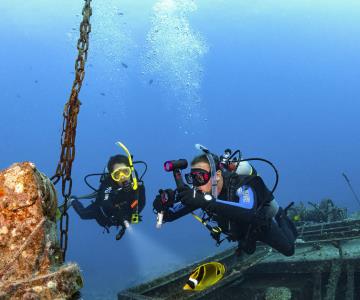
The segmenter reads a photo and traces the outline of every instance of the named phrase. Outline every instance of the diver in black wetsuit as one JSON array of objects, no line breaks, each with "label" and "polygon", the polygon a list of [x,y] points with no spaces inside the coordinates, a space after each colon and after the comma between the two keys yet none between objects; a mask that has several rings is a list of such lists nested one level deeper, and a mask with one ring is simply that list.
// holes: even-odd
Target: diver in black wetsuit
[{"label": "diver in black wetsuit", "polygon": [[[239,245],[238,250],[251,254],[256,250],[256,241],[262,241],[288,257],[294,254],[294,245],[297,235],[296,227],[287,216],[285,210],[278,206],[272,194],[265,185],[263,181],[252,167],[248,168],[251,172],[241,175],[231,172],[222,172],[219,168],[220,164],[218,158],[212,154],[216,167],[216,181],[211,180],[211,169],[208,156],[204,154],[194,158],[191,164],[191,172],[187,176],[187,181],[193,185],[193,189],[186,185],[174,191],[169,189],[157,196],[153,203],[154,211],[163,212],[163,222],[171,222],[197,209],[201,208],[217,222],[222,232],[226,234],[231,241],[238,241]],[[214,198],[212,190],[214,184],[218,197]]]},{"label": "diver in black wetsuit", "polygon": [[145,188],[142,180],[137,180],[137,187],[135,191],[133,188],[133,173],[136,177],[136,172],[132,173],[128,158],[123,155],[118,155],[110,157],[107,166],[108,173],[104,173],[100,181],[100,186],[96,193],[92,197],[97,199],[86,208],[76,196],[72,196],[71,204],[81,219],[94,219],[109,232],[109,227],[113,226],[122,227],[116,237],[118,241],[124,234],[126,229],[133,220],[143,209],[145,205]]}]

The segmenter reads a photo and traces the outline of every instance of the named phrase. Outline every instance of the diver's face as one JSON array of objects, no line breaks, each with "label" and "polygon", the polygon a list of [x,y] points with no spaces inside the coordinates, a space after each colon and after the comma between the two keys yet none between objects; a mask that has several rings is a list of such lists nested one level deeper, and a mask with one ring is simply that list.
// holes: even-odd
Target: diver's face
[{"label": "diver's face", "polygon": [[[208,163],[202,162],[198,162],[191,166],[192,169],[200,169],[210,172],[210,166]],[[205,193],[211,193],[212,189],[212,186],[211,179],[205,184],[197,187],[197,189]],[[221,181],[221,171],[217,171],[216,173],[216,177],[217,185],[218,190],[221,190],[221,188],[219,185],[219,184]]]}]

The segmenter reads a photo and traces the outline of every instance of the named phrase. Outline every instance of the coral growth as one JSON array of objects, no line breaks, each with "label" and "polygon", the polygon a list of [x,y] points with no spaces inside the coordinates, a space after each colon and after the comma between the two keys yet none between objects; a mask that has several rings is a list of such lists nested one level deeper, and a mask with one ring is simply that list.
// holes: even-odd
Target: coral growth
[{"label": "coral growth", "polygon": [[38,171],[33,163],[26,162],[14,164],[0,173],[0,250],[1,254],[0,261],[0,299],[64,299],[69,297],[82,287],[82,281],[79,268],[76,264],[62,265],[62,259],[56,232],[56,216],[57,202],[56,193],[53,185],[47,177]]}]

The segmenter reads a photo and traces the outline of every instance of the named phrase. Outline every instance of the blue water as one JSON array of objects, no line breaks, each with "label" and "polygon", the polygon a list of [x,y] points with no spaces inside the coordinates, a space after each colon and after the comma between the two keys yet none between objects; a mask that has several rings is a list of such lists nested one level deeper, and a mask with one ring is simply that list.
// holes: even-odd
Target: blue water
[{"label": "blue water", "polygon": [[[245,157],[259,156],[271,160],[280,171],[280,182],[275,196],[282,206],[291,201],[317,202],[328,196],[338,205],[353,211],[359,208],[340,173],[346,172],[356,190],[360,193],[360,117],[360,1],[279,1],[171,0],[121,1],[93,1],[92,31],[85,80],[79,97],[82,102],[77,129],[76,154],[72,175],[74,182],[73,193],[79,195],[89,192],[81,179],[85,174],[102,171],[109,156],[120,152],[114,143],[119,140],[126,144],[136,159],[145,160],[150,167],[145,179],[148,204],[144,212],[144,221],[118,243],[114,238],[115,231],[105,235],[94,221],[82,221],[71,211],[68,260],[80,264],[85,280],[84,299],[114,299],[117,291],[180,267],[229,246],[217,248],[202,226],[189,217],[164,226],[160,231],[156,229],[151,204],[159,188],[174,187],[173,178],[162,170],[164,160],[180,158],[191,159],[196,153],[193,143],[202,143],[218,154],[228,147],[241,149]],[[0,5],[0,75],[1,127],[0,168],[5,168],[14,162],[30,160],[49,176],[53,175],[59,158],[62,111],[69,95],[72,82],[82,1],[1,0]],[[267,166],[256,164],[269,186],[275,178]]]}]

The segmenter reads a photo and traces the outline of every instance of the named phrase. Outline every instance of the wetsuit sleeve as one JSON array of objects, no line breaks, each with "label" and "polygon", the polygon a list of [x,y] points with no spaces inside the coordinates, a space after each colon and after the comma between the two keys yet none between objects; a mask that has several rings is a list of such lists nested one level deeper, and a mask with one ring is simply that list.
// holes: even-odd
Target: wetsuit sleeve
[{"label": "wetsuit sleeve", "polygon": [[258,175],[249,181],[244,185],[239,184],[232,194],[231,196],[231,200],[223,200],[217,199],[209,204],[207,209],[218,214],[226,217],[233,221],[252,222],[257,222],[256,218],[257,208],[262,205],[269,202],[274,199],[273,195],[267,188],[262,179]]},{"label": "wetsuit sleeve", "polygon": [[190,205],[185,205],[180,202],[176,202],[173,206],[168,208],[164,213],[163,221],[166,222],[171,222],[176,220],[188,214],[197,209],[197,207],[189,206]]},{"label": "wetsuit sleeve", "polygon": [[211,201],[206,209],[212,212],[227,218],[232,221],[252,222],[255,216],[256,209],[257,205],[257,197],[255,192],[253,188],[249,186],[245,185],[246,186],[239,187],[236,191],[236,196],[234,201],[230,201],[217,199],[213,201]]},{"label": "wetsuit sleeve", "polygon": [[174,191],[169,189],[170,190],[166,190],[169,194],[170,200],[164,204],[159,193],[156,197],[153,202],[153,208],[154,212],[158,213],[163,212],[163,222],[171,222],[176,220],[184,216],[197,209],[199,207],[189,206],[191,205],[186,205],[178,201],[174,203],[175,196],[175,192]]}]

